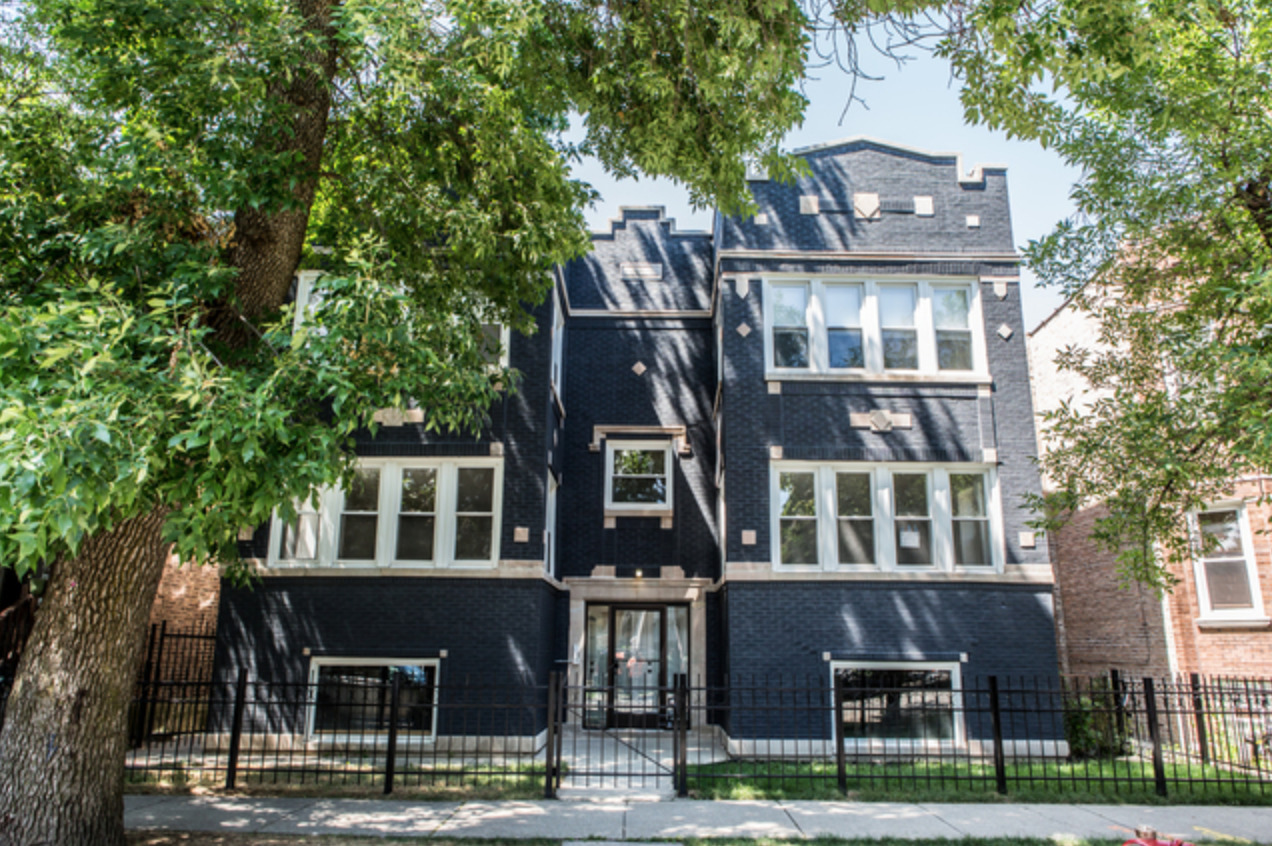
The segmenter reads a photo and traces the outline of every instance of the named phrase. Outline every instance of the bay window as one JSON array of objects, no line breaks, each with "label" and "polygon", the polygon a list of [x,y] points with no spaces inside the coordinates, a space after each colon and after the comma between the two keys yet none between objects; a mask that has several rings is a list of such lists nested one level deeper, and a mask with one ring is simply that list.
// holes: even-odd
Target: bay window
[{"label": "bay window", "polygon": [[268,561],[270,567],[456,567],[493,566],[497,563],[502,481],[502,460],[497,458],[468,458],[446,459],[419,458],[367,459],[356,470],[347,490],[332,489],[315,495],[313,503],[298,509],[297,520],[285,525],[278,517],[273,522]]},{"label": "bay window", "polygon": [[995,468],[988,465],[932,465],[912,463],[874,464],[776,461],[771,464],[773,563],[778,570],[920,571],[929,570],[990,571],[1003,569],[1003,538]]},{"label": "bay window", "polygon": [[764,285],[766,377],[770,379],[792,378],[901,378],[939,377],[956,380],[979,380],[987,378],[985,344],[980,311],[979,283],[971,280],[879,279],[838,279],[830,277],[809,279],[770,278]]}]

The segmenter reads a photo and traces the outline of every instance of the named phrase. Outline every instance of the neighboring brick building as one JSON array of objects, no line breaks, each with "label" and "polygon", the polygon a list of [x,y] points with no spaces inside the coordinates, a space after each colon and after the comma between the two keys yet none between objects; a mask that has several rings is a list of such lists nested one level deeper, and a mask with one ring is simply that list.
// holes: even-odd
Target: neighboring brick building
[{"label": "neighboring brick building", "polygon": [[[679,232],[658,208],[626,208],[586,256],[558,270],[553,293],[536,311],[538,333],[508,338],[509,362],[523,373],[518,392],[492,407],[489,428],[478,437],[438,437],[411,419],[388,419],[375,438],[358,439],[363,468],[356,490],[324,492],[292,526],[263,526],[245,551],[259,560],[263,581],[251,591],[221,585],[217,674],[231,679],[240,667],[285,682],[323,679],[408,665],[413,683],[427,687],[443,676],[543,683],[554,668],[596,691],[585,725],[657,725],[668,703],[655,689],[686,673],[693,685],[726,686],[735,676],[809,679],[884,673],[930,705],[962,680],[989,674],[1056,675],[1051,567],[1027,525],[1020,495],[1040,491],[1017,267],[1003,168],[962,169],[960,159],[858,139],[802,150],[810,171],[794,185],[752,180],[759,213],[747,220],[717,216],[711,233]],[[723,727],[734,737],[761,738],[788,729],[757,722]],[[980,736],[988,727],[955,725],[951,715],[943,737]]]},{"label": "neighboring brick building", "polygon": [[[1049,538],[1057,590],[1057,622],[1063,671],[1084,674],[1119,668],[1140,675],[1166,676],[1174,673],[1265,677],[1272,673],[1272,629],[1265,609],[1272,608],[1272,537],[1266,532],[1272,507],[1256,503],[1272,482],[1267,477],[1235,481],[1231,494],[1194,519],[1194,532],[1204,521],[1208,531],[1231,538],[1226,552],[1171,568],[1179,581],[1172,593],[1161,599],[1140,584],[1122,586],[1115,571],[1114,553],[1090,540],[1090,530],[1102,507],[1096,504],[1082,510]],[[1056,353],[1069,346],[1099,349],[1099,323],[1089,313],[1065,303],[1030,333],[1029,346],[1035,405],[1039,415],[1039,440],[1045,443],[1041,414],[1058,408],[1062,401],[1089,402],[1092,395],[1083,377],[1055,365]]]}]

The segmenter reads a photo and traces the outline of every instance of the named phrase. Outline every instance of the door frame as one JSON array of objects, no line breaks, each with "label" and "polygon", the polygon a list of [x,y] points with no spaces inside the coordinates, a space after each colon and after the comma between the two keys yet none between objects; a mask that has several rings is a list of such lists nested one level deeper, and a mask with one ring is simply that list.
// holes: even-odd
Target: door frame
[{"label": "door frame", "polygon": [[[607,607],[607,622],[605,672],[605,728],[629,728],[660,729],[669,724],[670,712],[669,687],[672,681],[667,678],[668,666],[668,611],[672,608],[684,608],[686,615],[686,667],[691,666],[693,652],[691,634],[693,606],[691,602],[612,601],[598,600],[585,603],[585,613],[594,606]],[[619,711],[616,704],[617,687],[615,679],[617,664],[615,653],[617,631],[616,616],[619,611],[657,611],[659,618],[659,639],[660,643],[657,702],[653,710],[646,712]]]}]

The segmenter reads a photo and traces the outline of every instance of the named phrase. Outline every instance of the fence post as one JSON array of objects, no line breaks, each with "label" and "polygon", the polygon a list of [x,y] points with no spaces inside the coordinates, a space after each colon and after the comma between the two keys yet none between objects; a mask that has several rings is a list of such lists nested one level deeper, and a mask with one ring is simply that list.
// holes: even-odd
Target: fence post
[{"label": "fence post", "polygon": [[833,728],[836,754],[837,784],[840,794],[846,796],[848,792],[847,770],[846,763],[846,740],[844,736],[845,708],[843,686],[837,678],[832,673],[832,692],[834,712],[834,724]]},{"label": "fence post", "polygon": [[163,620],[160,625],[152,677],[150,704],[147,719],[144,730],[144,739],[147,743],[153,734],[157,708],[163,674],[163,661],[166,635],[167,621]]},{"label": "fence post", "polygon": [[1167,788],[1164,765],[1159,721],[1153,681],[1150,677],[1145,677],[1143,681],[1148,727],[1152,744],[1152,761],[1157,795],[1167,797]]},{"label": "fence post", "polygon": [[227,764],[226,789],[231,790],[235,789],[239,754],[241,743],[247,688],[247,670],[244,666],[239,671],[236,683],[229,752]]},{"label": "fence post", "polygon": [[1190,679],[1195,726],[1202,765],[1208,764],[1210,759],[1209,748],[1206,726],[1206,716],[1200,675],[1194,672],[1190,674]]},{"label": "fence post", "polygon": [[545,766],[544,799],[556,799],[556,786],[555,777],[558,725],[557,727],[558,711],[559,671],[552,671],[549,675],[548,687],[547,716],[547,734],[545,748]]},{"label": "fence post", "polygon": [[674,780],[676,784],[678,797],[687,798],[689,794],[688,785],[688,754],[687,750],[689,714],[689,690],[686,674],[677,674],[674,681],[675,687],[675,727],[677,743],[676,770]]},{"label": "fence post", "polygon": [[148,718],[148,704],[153,668],[153,660],[158,624],[151,623],[147,639],[146,657],[142,669],[142,673],[138,688],[138,700],[137,705],[130,728],[130,744],[133,748],[140,746],[144,742],[145,730]]},{"label": "fence post", "polygon": [[1007,782],[1000,697],[997,676],[992,674],[988,678],[988,683],[993,741],[993,753],[997,793],[1007,795]]},{"label": "fence post", "polygon": [[557,723],[555,756],[556,764],[556,770],[554,780],[554,787],[559,790],[562,781],[563,769],[561,762],[563,758],[564,736],[564,728],[568,715],[568,676],[564,673],[558,673],[559,681],[557,700]]},{"label": "fence post", "polygon": [[398,714],[400,699],[401,672],[393,671],[392,676],[390,693],[389,720],[386,759],[386,770],[384,792],[385,796],[392,793],[395,774],[398,726]]},{"label": "fence post", "polygon": [[1118,739],[1127,737],[1126,724],[1126,716],[1124,702],[1124,684],[1120,672],[1116,669],[1110,669],[1109,674],[1114,704],[1114,717]]}]

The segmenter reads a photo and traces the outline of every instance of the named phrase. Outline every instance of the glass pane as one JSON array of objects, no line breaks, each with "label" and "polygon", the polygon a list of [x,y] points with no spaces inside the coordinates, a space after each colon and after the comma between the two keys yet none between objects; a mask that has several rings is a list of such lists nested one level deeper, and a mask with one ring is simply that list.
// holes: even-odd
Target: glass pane
[{"label": "glass pane", "polygon": [[665,450],[638,450],[618,449],[614,451],[613,474],[632,475],[665,475]]},{"label": "glass pane", "polygon": [[661,478],[646,478],[614,477],[612,481],[612,491],[611,502],[616,503],[666,505],[666,481]]},{"label": "glass pane", "polygon": [[784,516],[816,516],[815,498],[815,473],[781,473],[779,480],[779,500],[780,514]]},{"label": "glass pane", "polygon": [[493,521],[491,517],[457,516],[456,523],[455,558],[459,560],[488,561],[491,557]]},{"label": "glass pane", "polygon": [[495,472],[493,468],[460,468],[458,471],[456,512],[493,512],[493,485]]},{"label": "glass pane", "polygon": [[938,329],[969,329],[969,300],[968,291],[964,289],[938,289],[933,292],[933,314],[934,326]]},{"label": "glass pane", "polygon": [[349,490],[345,493],[344,511],[354,511],[373,512],[378,510],[380,478],[380,470],[376,468],[360,468],[355,471],[355,475]]},{"label": "glass pane", "polygon": [[673,685],[677,674],[687,674],[689,670],[689,609],[684,606],[671,606],[666,609],[667,618],[666,622],[667,636],[666,652],[667,672],[667,685]]},{"label": "glass pane", "polygon": [[614,667],[615,707],[621,710],[645,710],[657,707],[659,697],[661,646],[660,613],[655,610],[633,610],[620,608],[614,611]]},{"label": "glass pane", "polygon": [[959,565],[991,565],[990,559],[988,523],[983,520],[954,520],[953,525],[955,556],[955,562]]},{"label": "glass pane", "polygon": [[913,327],[915,323],[915,305],[916,293],[913,286],[881,286],[879,290],[880,321],[882,326],[891,327]]},{"label": "glass pane", "polygon": [[606,688],[609,684],[609,628],[610,606],[589,606],[587,610],[587,624],[585,652],[584,682],[586,686],[583,722],[585,728],[599,729],[606,726]]},{"label": "glass pane", "polygon": [[886,369],[918,369],[917,344],[917,334],[910,330],[882,330],[882,337],[884,352],[884,365]]},{"label": "glass pane", "polygon": [[1199,513],[1197,517],[1203,536],[1203,556],[1244,555],[1239,528],[1238,514],[1235,510]]},{"label": "glass pane", "polygon": [[781,524],[781,562],[785,564],[818,564],[817,533],[817,521],[812,519],[796,519],[792,520],[782,519]]},{"label": "glass pane", "polygon": [[344,514],[341,519],[341,528],[339,550],[339,558],[347,560],[373,560],[376,556],[376,537],[378,522],[378,515],[354,515]]},{"label": "glass pane", "polygon": [[402,515],[399,520],[396,556],[397,560],[422,561],[431,561],[433,557],[435,529],[435,520],[434,516]]},{"label": "glass pane", "polygon": [[858,519],[839,520],[839,564],[873,564],[875,559],[874,550],[874,525],[872,520]]},{"label": "glass pane", "polygon": [[895,513],[904,516],[930,516],[927,491],[927,474],[894,473],[892,477],[895,503]]},{"label": "glass pane", "polygon": [[1246,567],[1244,560],[1229,560],[1225,561],[1208,561],[1204,564],[1211,607],[1217,610],[1228,609],[1249,609],[1253,607]]},{"label": "glass pane", "polygon": [[986,517],[984,482],[984,477],[980,474],[950,474],[950,483],[953,513],[953,517]]},{"label": "glass pane", "polygon": [[829,351],[829,366],[833,368],[864,368],[864,354],[861,329],[832,329],[828,331]]},{"label": "glass pane", "polygon": [[847,738],[872,739],[953,740],[955,735],[952,684],[951,674],[947,671],[933,670],[874,669],[838,670],[836,680],[845,697],[843,736]]},{"label": "glass pane", "polygon": [[280,558],[295,560],[312,560],[316,558],[320,522],[317,513],[298,514],[296,523],[284,525]]},{"label": "glass pane", "polygon": [[970,332],[948,331],[938,331],[936,335],[938,366],[940,370],[972,370],[972,345]]},{"label": "glass pane", "polygon": [[896,520],[896,531],[897,563],[904,566],[929,565],[933,563],[930,534],[931,530],[930,521],[922,520]]},{"label": "glass pane", "polygon": [[869,516],[873,513],[871,495],[871,479],[869,473],[840,473],[836,476],[838,499],[837,512],[840,517],[855,516]]},{"label": "glass pane", "polygon": [[482,324],[481,329],[482,358],[489,365],[498,366],[502,353],[502,324]]},{"label": "glass pane", "polygon": [[435,512],[436,470],[432,468],[405,468],[402,475],[402,494],[400,512]]},{"label": "glass pane", "polygon": [[774,366],[779,367],[804,368],[809,367],[808,344],[808,331],[804,329],[782,329],[774,331]]},{"label": "glass pane", "polygon": [[825,290],[826,320],[828,327],[858,327],[862,324],[860,318],[861,290],[859,286],[827,286]]},{"label": "glass pane", "polygon": [[386,666],[366,665],[362,666],[320,666],[318,673],[314,730],[320,732],[360,733],[366,731],[388,731],[390,715],[390,685],[394,675],[400,676],[397,730],[426,735],[432,733],[435,686],[435,668],[431,666],[407,665]]},{"label": "glass pane", "polygon": [[770,290],[773,298],[773,326],[806,326],[807,289],[802,286],[772,286]]}]

